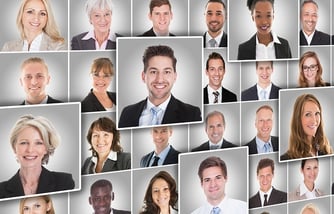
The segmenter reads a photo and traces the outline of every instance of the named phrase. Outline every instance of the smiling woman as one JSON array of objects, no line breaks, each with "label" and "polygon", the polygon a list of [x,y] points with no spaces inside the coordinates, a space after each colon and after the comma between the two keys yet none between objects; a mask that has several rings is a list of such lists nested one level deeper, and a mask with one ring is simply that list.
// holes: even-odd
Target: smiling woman
[{"label": "smiling woman", "polygon": [[43,195],[45,196],[41,196],[35,197],[22,199],[20,202],[19,209],[19,214],[35,213],[42,214],[55,214],[55,210],[53,205],[51,197],[47,195]]}]

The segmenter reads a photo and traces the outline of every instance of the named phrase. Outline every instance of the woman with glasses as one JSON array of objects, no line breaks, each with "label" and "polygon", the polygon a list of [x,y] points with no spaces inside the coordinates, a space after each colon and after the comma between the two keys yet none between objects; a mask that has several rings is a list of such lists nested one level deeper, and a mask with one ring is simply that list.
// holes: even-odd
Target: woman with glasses
[{"label": "woman with glasses", "polygon": [[116,93],[107,91],[109,87],[114,73],[112,61],[108,58],[96,58],[92,64],[90,73],[92,78],[92,83],[93,87],[88,94],[81,103],[82,112],[103,111],[112,111],[115,109],[116,101]]},{"label": "woman with glasses", "polygon": [[329,86],[330,84],[322,79],[322,74],[323,70],[319,59],[316,53],[312,51],[306,51],[301,57],[299,61],[299,87],[318,87]]}]

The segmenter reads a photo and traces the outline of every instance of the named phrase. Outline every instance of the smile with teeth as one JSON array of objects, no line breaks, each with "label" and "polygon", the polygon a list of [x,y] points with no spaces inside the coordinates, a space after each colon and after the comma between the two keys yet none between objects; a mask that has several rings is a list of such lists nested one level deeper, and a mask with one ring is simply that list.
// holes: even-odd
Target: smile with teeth
[{"label": "smile with teeth", "polygon": [[268,25],[263,25],[265,26],[260,26],[261,30],[266,30],[270,28],[270,26]]},{"label": "smile with teeth", "polygon": [[29,160],[33,160],[37,159],[37,156],[23,156],[24,159]]},{"label": "smile with teeth", "polygon": [[40,25],[40,23],[32,23],[32,22],[29,24],[35,27],[39,27]]}]

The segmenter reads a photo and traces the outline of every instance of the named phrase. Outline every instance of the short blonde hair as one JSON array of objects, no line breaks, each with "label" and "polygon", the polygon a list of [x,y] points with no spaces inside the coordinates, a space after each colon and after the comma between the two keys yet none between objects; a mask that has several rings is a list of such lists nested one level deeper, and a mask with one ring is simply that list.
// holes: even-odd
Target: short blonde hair
[{"label": "short blonde hair", "polygon": [[311,203],[309,203],[305,205],[302,209],[300,213],[301,214],[303,214],[304,211],[309,210],[313,211],[314,213],[315,214],[320,214],[320,212],[318,208],[318,207]]},{"label": "short blonde hair", "polygon": [[[46,213],[49,214],[55,214],[55,212],[51,197],[47,195],[41,195],[43,196],[32,197],[35,198],[42,198],[46,203],[50,203],[50,210]],[[24,204],[27,199],[31,199],[29,198],[25,198],[20,200],[19,210],[19,214],[24,214]]]},{"label": "short blonde hair", "polygon": [[24,61],[23,62],[21,65],[21,70],[23,70],[23,69],[27,64],[38,63],[44,66],[45,69],[48,74],[48,66],[45,61],[41,58],[37,57],[31,57],[29,58]]},{"label": "short blonde hair", "polygon": [[32,127],[37,129],[40,134],[45,145],[47,149],[47,154],[45,154],[42,160],[42,164],[47,164],[49,159],[49,156],[54,154],[55,149],[56,149],[60,142],[60,138],[56,130],[50,121],[44,117],[40,116],[35,116],[28,114],[29,115],[24,115],[20,117],[13,127],[10,134],[10,142],[13,150],[15,151],[15,145],[17,142],[17,138],[21,131],[28,127]]}]

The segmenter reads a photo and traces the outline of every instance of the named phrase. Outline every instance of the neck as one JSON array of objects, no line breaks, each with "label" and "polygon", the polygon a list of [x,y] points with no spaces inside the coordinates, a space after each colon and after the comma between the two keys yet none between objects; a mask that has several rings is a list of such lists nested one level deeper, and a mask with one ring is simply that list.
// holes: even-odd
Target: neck
[{"label": "neck", "polygon": [[308,182],[304,180],[304,183],[308,190],[311,191],[314,189],[314,183],[312,182]]},{"label": "neck", "polygon": [[217,199],[208,201],[210,205],[211,204],[212,206],[216,206],[220,204],[225,197],[225,193],[222,197],[222,198]]},{"label": "neck", "polygon": [[162,206],[164,207],[160,207],[160,214],[169,214],[170,213],[170,209],[169,206]]},{"label": "neck", "polygon": [[94,31],[95,37],[99,45],[100,45],[105,41],[107,40],[109,35],[109,31],[107,32],[102,32],[96,33],[98,32]]},{"label": "neck", "polygon": [[273,41],[273,37],[272,37],[271,33],[267,34],[261,34],[257,33],[257,38],[258,36],[259,43],[263,44],[267,46],[269,43]]},{"label": "neck", "polygon": [[212,38],[216,38],[222,31],[223,30],[220,30],[216,32],[208,31],[208,33]]},{"label": "neck", "polygon": [[166,146],[162,147],[156,147],[155,152],[158,156],[168,145],[168,143]]},{"label": "neck", "polygon": [[315,81],[307,81],[308,87],[314,87],[315,85]]},{"label": "neck", "polygon": [[209,86],[213,89],[217,91],[218,89],[219,91],[222,86],[221,85],[217,86],[214,86],[209,84]]},{"label": "neck", "polygon": [[104,162],[108,157],[110,153],[110,150],[109,152],[105,152],[97,154],[98,162]]},{"label": "neck", "polygon": [[257,135],[258,138],[263,141],[267,143],[268,141],[269,143],[270,137],[271,136],[265,137],[261,137]]},{"label": "neck", "polygon": [[160,31],[153,28],[153,30],[157,35],[158,36],[169,36],[169,30],[168,29],[165,31]]},{"label": "neck", "polygon": [[157,98],[152,98],[152,96],[149,96],[148,98],[153,105],[158,106],[164,102],[169,98],[170,94],[162,98],[159,98],[155,99]]},{"label": "neck", "polygon": [[30,104],[39,104],[44,100],[47,95],[45,94],[44,94],[37,96],[33,97],[31,96],[27,96],[26,101],[27,102]]},{"label": "neck", "polygon": [[25,195],[35,194],[37,192],[40,174],[41,174],[42,168],[40,165],[39,167],[21,168],[20,169],[19,174],[22,185],[24,192]]},{"label": "neck", "polygon": [[308,36],[309,36],[315,31],[305,31],[303,30],[304,33]]},{"label": "neck", "polygon": [[263,89],[265,89],[269,86],[271,82],[267,83],[263,83],[259,82],[257,84]]}]

